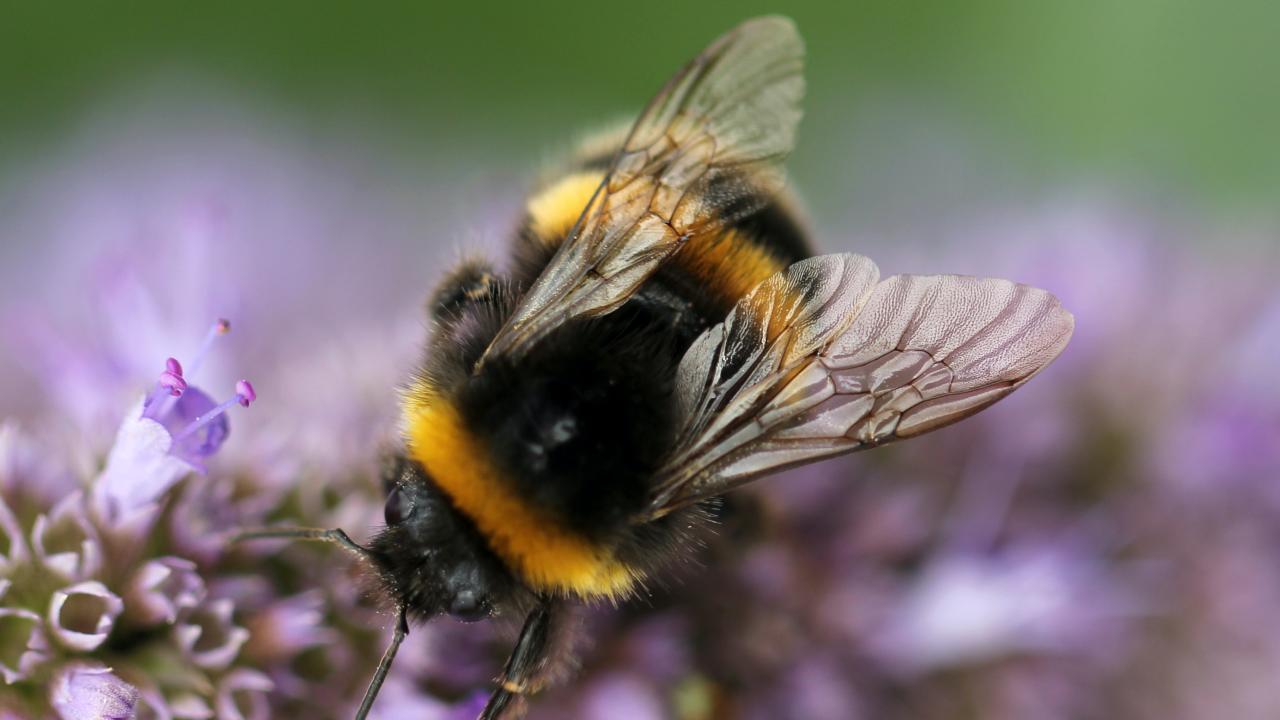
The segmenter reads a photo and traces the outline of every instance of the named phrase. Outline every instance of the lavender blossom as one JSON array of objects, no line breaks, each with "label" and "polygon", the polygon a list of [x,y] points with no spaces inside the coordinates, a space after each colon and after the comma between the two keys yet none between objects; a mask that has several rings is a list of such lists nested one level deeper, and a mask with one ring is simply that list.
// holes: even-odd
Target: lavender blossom
[{"label": "lavender blossom", "polygon": [[[156,523],[177,483],[190,474],[207,472],[207,463],[226,440],[231,426],[225,412],[234,405],[248,406],[257,396],[252,384],[240,380],[228,400],[218,403],[188,381],[180,363],[170,357],[149,395],[126,416],[102,471],[88,483],[87,492],[74,491],[49,507],[41,507],[39,495],[25,491],[40,484],[41,463],[9,462],[0,500],[0,527],[9,539],[0,571],[0,619],[6,644],[0,650],[0,669],[7,684],[41,683],[52,676],[46,696],[47,706],[66,718],[132,718],[139,711],[157,719],[174,715],[260,718],[266,716],[264,694],[272,684],[261,671],[235,666],[249,633],[232,619],[235,609],[230,598],[208,597],[199,565],[178,556],[145,557],[140,548],[165,542],[167,536]],[[122,656],[107,647],[109,639],[143,638],[136,657]],[[190,367],[197,370],[214,339],[228,331],[228,323],[217,322]],[[158,663],[188,662],[185,672],[152,674]],[[8,503],[34,516],[24,524]],[[169,626],[169,634],[148,635],[146,628]],[[114,672],[93,660],[109,654]],[[190,686],[202,673],[207,679]]]},{"label": "lavender blossom", "polygon": [[88,652],[96,649],[105,642],[123,608],[123,601],[98,581],[89,580],[55,591],[51,596],[47,617],[48,628],[53,637],[67,649],[79,652]]},{"label": "lavender blossom", "polygon": [[69,665],[57,673],[50,689],[51,704],[63,720],[132,720],[139,698],[139,691],[113,674],[109,668],[80,665]]},{"label": "lavender blossom", "polygon": [[174,623],[180,615],[185,613],[200,603],[205,597],[204,580],[199,576],[196,564],[186,559],[175,557],[162,557],[145,563],[134,574],[128,585],[125,597],[132,621],[142,626]]},{"label": "lavender blossom", "polygon": [[[0,627],[4,627],[3,641],[0,645],[0,671],[6,684],[10,684],[30,678],[35,668],[48,657],[48,646],[41,617],[31,610],[6,606],[0,608]],[[4,580],[2,589],[7,591],[12,583],[8,580]]]}]

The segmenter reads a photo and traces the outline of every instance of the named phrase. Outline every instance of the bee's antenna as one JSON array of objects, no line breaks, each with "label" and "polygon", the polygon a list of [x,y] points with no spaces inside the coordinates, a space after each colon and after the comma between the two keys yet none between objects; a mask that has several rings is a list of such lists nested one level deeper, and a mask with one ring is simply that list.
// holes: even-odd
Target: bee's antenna
[{"label": "bee's antenna", "polygon": [[373,560],[374,553],[367,548],[356,543],[340,528],[328,529],[290,527],[282,528],[267,528],[242,531],[232,538],[232,542],[238,542],[257,539],[299,539],[332,542],[354,553],[363,558]]},{"label": "bee's antenna", "polygon": [[369,712],[391,667],[393,661],[402,642],[409,632],[407,622],[406,607],[402,604],[397,606],[397,621],[392,639],[385,651],[365,693],[364,697],[356,714],[355,720],[364,720]]},{"label": "bee's antenna", "polygon": [[[334,543],[366,559],[373,559],[374,553],[367,548],[356,543],[340,528],[330,529],[288,527],[284,528],[268,528],[242,531],[233,537],[232,542],[260,539],[292,539],[315,540]],[[354,720],[365,720],[384,682],[400,646],[409,631],[407,621],[407,607],[403,604],[398,604],[396,611],[396,624],[392,639],[384,653],[366,691]]]}]

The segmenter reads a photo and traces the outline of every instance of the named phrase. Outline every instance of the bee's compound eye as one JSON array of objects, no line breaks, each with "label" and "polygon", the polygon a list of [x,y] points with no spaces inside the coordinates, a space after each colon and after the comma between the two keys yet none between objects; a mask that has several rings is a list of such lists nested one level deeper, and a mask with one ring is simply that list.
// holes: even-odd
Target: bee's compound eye
[{"label": "bee's compound eye", "polygon": [[384,509],[384,518],[387,526],[394,526],[401,523],[411,515],[414,509],[412,502],[397,483],[388,495]]}]

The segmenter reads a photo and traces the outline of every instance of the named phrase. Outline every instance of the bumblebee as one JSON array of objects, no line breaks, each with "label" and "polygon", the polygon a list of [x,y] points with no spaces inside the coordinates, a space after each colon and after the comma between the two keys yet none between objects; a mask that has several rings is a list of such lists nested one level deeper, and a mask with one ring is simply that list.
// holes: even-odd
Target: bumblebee
[{"label": "bumblebee", "polygon": [[567,609],[576,603],[625,600],[690,547],[690,534],[707,521],[707,503],[734,487],[779,470],[925,433],[973,414],[1008,395],[1051,362],[1069,342],[1074,319],[1049,292],[1008,281],[957,276],[880,276],[873,262],[856,254],[814,255],[783,187],[783,166],[801,117],[803,44],[790,20],[770,16],[745,22],[708,46],[660,89],[627,132],[590,142],[529,197],[508,269],[471,261],[452,271],[429,301],[433,330],[420,368],[402,396],[403,448],[386,466],[385,527],[364,548],[338,530],[265,529],[241,537],[301,537],[338,542],[367,561],[375,584],[396,609],[396,631],[356,716],[364,719],[411,623],[446,613],[467,620],[524,613],[527,619],[481,719],[519,718],[529,697],[554,679],[568,635]]}]

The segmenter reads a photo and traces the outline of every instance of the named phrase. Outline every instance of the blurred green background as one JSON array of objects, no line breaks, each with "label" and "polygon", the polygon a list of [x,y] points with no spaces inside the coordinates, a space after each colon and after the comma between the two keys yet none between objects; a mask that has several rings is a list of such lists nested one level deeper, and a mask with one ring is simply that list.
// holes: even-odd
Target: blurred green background
[{"label": "blurred green background", "polygon": [[664,0],[629,3],[571,3],[556,1],[531,3],[217,3],[4,3],[0,23],[0,176],[59,142],[99,103],[126,98],[154,83],[220,87],[289,117],[301,133],[370,122],[407,162],[447,160],[451,167],[527,169],[572,132],[635,111],[671,71],[716,35],[754,13],[782,12],[795,17],[810,47],[808,114],[792,168],[819,216],[846,207],[852,198],[871,213],[895,198],[901,212],[930,212],[902,198],[906,189],[934,207],[973,203],[971,177],[982,177],[985,192],[1090,182],[1189,203],[1215,214],[1270,213],[1280,192],[1279,3],[1138,0],[1049,3],[996,0],[934,2],[743,2],[727,7]]}]

